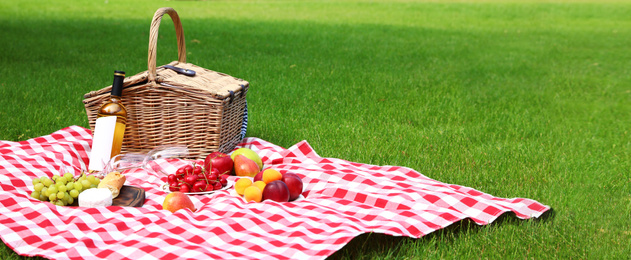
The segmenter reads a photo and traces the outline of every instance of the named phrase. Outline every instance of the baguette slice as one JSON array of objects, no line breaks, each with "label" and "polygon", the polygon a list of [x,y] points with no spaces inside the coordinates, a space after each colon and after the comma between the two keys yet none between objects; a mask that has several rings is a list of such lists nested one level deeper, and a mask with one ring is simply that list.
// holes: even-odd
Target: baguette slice
[{"label": "baguette slice", "polygon": [[103,180],[99,183],[98,188],[105,188],[109,189],[112,194],[112,197],[115,198],[119,195],[121,189],[126,180],[126,177],[119,172],[115,171],[111,172],[105,176]]}]

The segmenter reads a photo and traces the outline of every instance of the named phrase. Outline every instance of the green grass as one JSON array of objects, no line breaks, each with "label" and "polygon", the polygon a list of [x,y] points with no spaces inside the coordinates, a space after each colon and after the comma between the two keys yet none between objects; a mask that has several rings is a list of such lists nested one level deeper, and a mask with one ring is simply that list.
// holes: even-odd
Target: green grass
[{"label": "green grass", "polygon": [[[153,12],[164,5],[176,8],[184,24],[189,62],[248,80],[252,84],[248,97],[251,117],[248,134],[288,147],[301,140],[308,140],[320,155],[371,164],[408,166],[439,181],[472,187],[499,197],[527,197],[554,207],[555,215],[542,221],[520,221],[510,216],[492,225],[480,227],[465,222],[418,239],[392,237],[378,234],[361,235],[331,258],[409,258],[468,259],[472,258],[617,259],[631,256],[631,34],[631,3],[621,1],[454,1],[64,1],[0,1],[0,140],[21,140],[44,135],[70,125],[88,126],[82,101],[83,94],[110,85],[112,70],[121,69],[133,74],[146,70],[148,31]],[[176,59],[174,27],[169,19],[162,20],[157,64],[163,64]],[[0,259],[21,258],[6,246],[0,246]]]}]

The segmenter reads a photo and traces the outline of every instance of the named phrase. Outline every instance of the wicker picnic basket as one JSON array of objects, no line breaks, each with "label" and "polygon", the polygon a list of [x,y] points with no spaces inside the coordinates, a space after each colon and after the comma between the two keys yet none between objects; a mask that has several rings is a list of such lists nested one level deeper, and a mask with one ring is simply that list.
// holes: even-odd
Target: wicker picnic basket
[{"label": "wicker picnic basket", "polygon": [[[154,15],[150,29],[148,59],[148,70],[124,79],[122,101],[128,111],[128,117],[122,149],[122,153],[137,152],[145,152],[162,145],[187,145],[191,158],[202,159],[211,152],[218,151],[226,153],[231,151],[243,138],[247,117],[246,96],[249,86],[248,82],[225,74],[209,70],[186,62],[186,51],[183,30],[178,14],[171,8],[160,8]],[[157,40],[160,22],[164,14],[168,14],[174,22],[178,46],[178,60],[167,64],[176,68],[156,67]],[[85,94],[83,100],[90,126],[94,130],[98,109],[110,97],[111,85],[102,89]],[[194,76],[182,74],[181,69],[195,72]]]}]

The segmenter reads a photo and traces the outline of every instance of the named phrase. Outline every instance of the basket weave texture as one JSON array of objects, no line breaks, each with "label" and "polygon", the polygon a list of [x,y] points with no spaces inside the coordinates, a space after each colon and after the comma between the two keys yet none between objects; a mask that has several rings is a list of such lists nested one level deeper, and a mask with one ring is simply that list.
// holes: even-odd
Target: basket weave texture
[{"label": "basket weave texture", "polygon": [[[173,8],[159,8],[153,18],[150,30],[148,60],[148,70],[126,78],[123,84],[122,102],[127,109],[128,117],[121,153],[146,152],[158,146],[175,144],[188,146],[190,158],[202,159],[208,154],[215,151],[229,153],[242,139],[241,132],[246,103],[246,96],[249,86],[247,81],[197,66],[186,62],[186,51],[182,26],[178,15]],[[157,43],[159,25],[163,14],[169,14],[175,26],[178,43],[178,60],[168,64],[176,67],[195,71],[195,76],[187,76],[163,67],[156,67]],[[90,126],[93,131],[100,106],[110,98],[111,86],[98,90],[85,94],[83,101]]]}]

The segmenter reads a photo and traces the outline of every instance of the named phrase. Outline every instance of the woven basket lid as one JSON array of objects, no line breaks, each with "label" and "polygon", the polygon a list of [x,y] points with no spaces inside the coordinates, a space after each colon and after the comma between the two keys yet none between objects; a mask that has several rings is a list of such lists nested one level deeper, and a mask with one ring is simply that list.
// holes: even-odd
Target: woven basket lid
[{"label": "woven basket lid", "polygon": [[[242,79],[236,78],[226,74],[206,69],[190,63],[183,63],[176,61],[172,61],[169,65],[184,69],[195,71],[195,76],[189,76],[180,74],[173,70],[162,67],[157,67],[157,72],[156,83],[168,86],[173,86],[208,94],[217,99],[223,99],[237,92],[241,91],[245,87],[250,83]],[[148,70],[124,79],[124,87],[138,84],[146,81],[148,77]]]},{"label": "woven basket lid", "polygon": [[[199,93],[207,94],[217,99],[224,99],[243,90],[244,88],[249,86],[249,82],[242,79],[236,78],[226,74],[210,70],[188,63],[181,63],[176,60],[168,64],[176,67],[195,71],[195,76],[188,76],[178,73],[173,70],[160,67],[157,68],[156,84],[160,84],[168,87],[170,86],[184,89]],[[148,70],[135,75],[124,78],[123,88],[125,88],[142,84],[147,83],[148,75]],[[99,96],[104,94],[108,94],[111,90],[111,85],[97,91],[93,91],[84,95],[84,98]]]},{"label": "woven basket lid", "polygon": [[157,70],[157,77],[156,81],[159,83],[164,83],[170,85],[178,86],[189,89],[204,91],[216,98],[223,99],[241,90],[250,83],[242,79],[236,78],[226,74],[210,70],[200,67],[190,63],[180,63],[175,61],[169,64],[176,67],[195,71],[195,76],[188,76],[178,73],[173,70],[160,67]]}]

